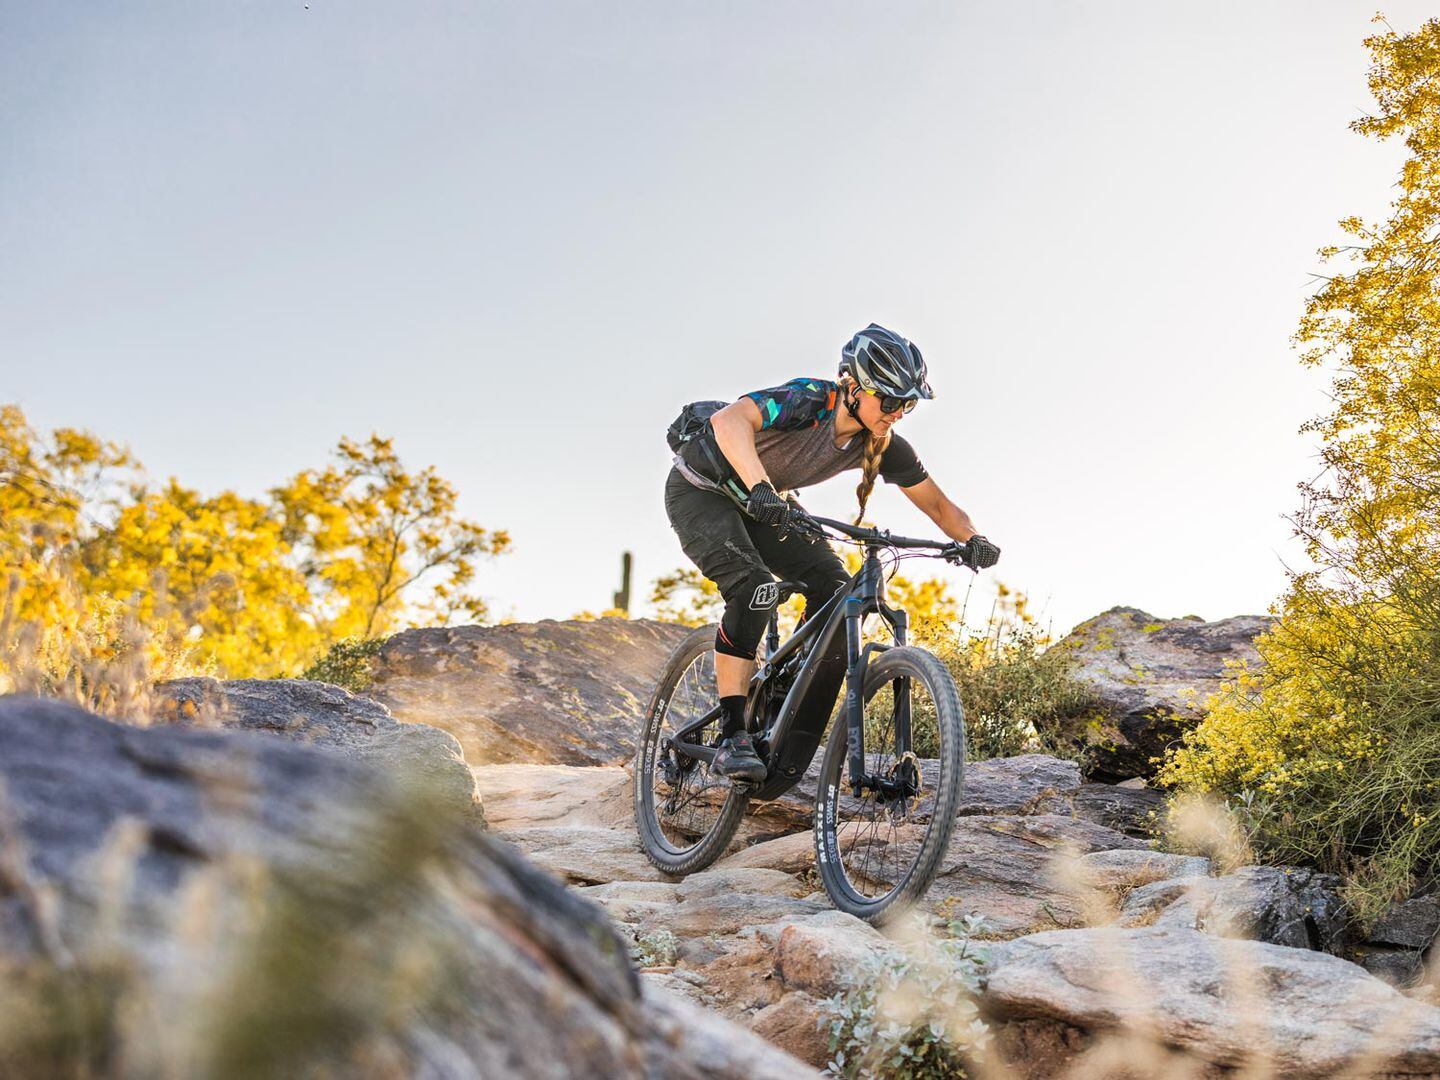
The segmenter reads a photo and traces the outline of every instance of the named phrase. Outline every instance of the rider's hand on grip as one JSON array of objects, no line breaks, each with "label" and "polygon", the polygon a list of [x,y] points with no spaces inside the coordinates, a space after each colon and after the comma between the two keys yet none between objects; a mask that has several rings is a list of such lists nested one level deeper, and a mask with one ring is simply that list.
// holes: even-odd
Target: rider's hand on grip
[{"label": "rider's hand on grip", "polygon": [[760,481],[751,488],[746,503],[746,510],[754,520],[762,524],[778,527],[783,524],[789,508],[788,504],[782,499],[768,481]]},{"label": "rider's hand on grip", "polygon": [[964,545],[963,564],[975,570],[993,567],[999,560],[1000,548],[981,535],[975,534]]}]

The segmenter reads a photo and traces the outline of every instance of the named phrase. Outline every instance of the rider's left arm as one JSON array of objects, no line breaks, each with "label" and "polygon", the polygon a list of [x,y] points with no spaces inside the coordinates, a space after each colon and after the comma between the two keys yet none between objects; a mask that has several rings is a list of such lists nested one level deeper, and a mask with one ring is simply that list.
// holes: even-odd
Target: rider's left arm
[{"label": "rider's left arm", "polygon": [[920,483],[901,489],[910,501],[920,509],[950,538],[963,543],[976,534],[977,530],[966,512],[951,501],[943,492],[931,477]]}]

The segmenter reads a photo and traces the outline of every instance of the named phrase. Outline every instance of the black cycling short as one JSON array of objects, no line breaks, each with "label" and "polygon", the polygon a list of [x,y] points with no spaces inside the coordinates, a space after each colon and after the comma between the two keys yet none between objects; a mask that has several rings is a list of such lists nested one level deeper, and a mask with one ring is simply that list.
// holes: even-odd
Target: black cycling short
[{"label": "black cycling short", "polygon": [[777,598],[776,577],[802,583],[808,611],[814,611],[850,579],[840,559],[826,543],[812,543],[794,534],[781,542],[777,528],[752,521],[728,496],[694,486],[673,467],[664,486],[666,512],[687,557],[718,587],[727,604],[716,639],[717,651],[739,657],[754,657]]}]

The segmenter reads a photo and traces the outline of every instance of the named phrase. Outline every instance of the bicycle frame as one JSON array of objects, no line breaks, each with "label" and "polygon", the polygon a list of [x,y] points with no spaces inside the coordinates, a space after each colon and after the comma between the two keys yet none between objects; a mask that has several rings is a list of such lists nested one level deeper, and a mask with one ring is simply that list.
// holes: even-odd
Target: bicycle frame
[{"label": "bicycle frame", "polygon": [[[865,772],[864,719],[864,678],[871,655],[893,645],[862,642],[864,618],[878,613],[890,628],[894,646],[907,644],[908,614],[885,603],[883,570],[878,554],[885,546],[944,547],[934,541],[910,541],[821,519],[822,523],[861,534],[866,552],[862,568],[763,662],[752,679],[748,707],[753,708],[760,691],[773,675],[802,648],[809,650],[777,714],[755,741],[763,759],[767,759],[769,774],[750,794],[756,799],[773,799],[795,785],[804,775],[822,739],[841,684],[836,672],[842,674],[845,687],[844,719],[847,726],[847,778],[856,794],[877,782]],[[671,744],[683,754],[710,763],[716,751],[689,738],[717,717],[718,707],[676,732]],[[896,758],[910,749],[909,680],[898,680],[896,703]],[[768,638],[775,640],[773,619]]]}]

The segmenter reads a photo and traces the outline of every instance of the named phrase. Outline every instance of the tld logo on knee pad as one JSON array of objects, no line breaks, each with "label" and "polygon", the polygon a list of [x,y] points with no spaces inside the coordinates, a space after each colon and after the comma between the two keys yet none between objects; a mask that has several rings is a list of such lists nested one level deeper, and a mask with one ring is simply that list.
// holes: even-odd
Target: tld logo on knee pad
[{"label": "tld logo on knee pad", "polygon": [[778,599],[778,584],[774,582],[758,586],[749,605],[751,610],[766,610],[774,606]]}]

